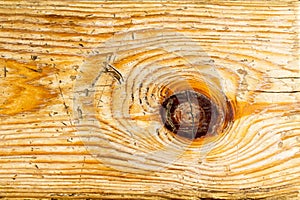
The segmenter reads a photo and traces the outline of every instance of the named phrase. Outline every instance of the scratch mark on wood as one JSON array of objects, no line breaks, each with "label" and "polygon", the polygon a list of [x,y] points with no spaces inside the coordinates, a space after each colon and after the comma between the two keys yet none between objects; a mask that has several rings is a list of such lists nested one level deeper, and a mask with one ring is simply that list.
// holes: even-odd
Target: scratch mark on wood
[{"label": "scratch mark on wood", "polygon": [[33,68],[25,67],[28,69],[35,72],[40,73],[42,72],[42,69],[40,68],[36,70],[37,69],[31,69]]},{"label": "scratch mark on wood", "polygon": [[4,67],[4,77],[8,76],[7,75],[7,71],[8,72],[5,66]]},{"label": "scratch mark on wood", "polygon": [[106,68],[106,72],[113,74],[112,75],[119,83],[120,85],[123,81],[124,83],[124,79],[121,73],[112,65],[108,63],[105,64],[107,64],[105,70]]},{"label": "scratch mark on wood", "polygon": [[98,107],[103,107],[101,106],[100,106],[100,102],[104,102],[100,99],[102,99],[102,96],[104,92],[105,86],[106,86],[110,86],[107,84],[107,80],[106,80],[105,84],[106,85],[102,87],[102,90],[98,101],[97,106]]},{"label": "scratch mark on wood", "polygon": [[[66,113],[69,117],[70,124],[73,125],[71,118],[72,120],[72,118],[69,111],[69,107],[66,103],[65,98],[63,94],[63,92],[60,84],[63,82],[61,80],[57,81],[59,82],[59,87],[58,85],[60,95],[61,95],[63,102],[64,107],[66,111]],[[56,75],[56,80],[58,80],[57,73]]]},{"label": "scratch mark on wood", "polygon": [[120,85],[123,81],[124,83],[124,79],[122,75],[113,65],[114,64],[110,64],[111,61],[113,57],[113,54],[110,54],[107,58],[106,60],[108,61],[103,62],[103,64],[104,70],[99,72],[99,73],[95,79],[92,84],[92,87],[94,87],[96,83],[101,76],[103,72],[106,73],[108,73],[112,75],[112,77],[116,79],[119,83]]},{"label": "scratch mark on wood", "polygon": [[89,90],[87,88],[84,90],[85,96],[87,96],[89,95]]},{"label": "scratch mark on wood", "polygon": [[33,60],[33,61],[37,59],[39,57],[35,55],[31,55],[31,60]]},{"label": "scratch mark on wood", "polygon": [[78,108],[77,106],[78,118],[81,119],[82,119],[82,111],[79,106]]}]

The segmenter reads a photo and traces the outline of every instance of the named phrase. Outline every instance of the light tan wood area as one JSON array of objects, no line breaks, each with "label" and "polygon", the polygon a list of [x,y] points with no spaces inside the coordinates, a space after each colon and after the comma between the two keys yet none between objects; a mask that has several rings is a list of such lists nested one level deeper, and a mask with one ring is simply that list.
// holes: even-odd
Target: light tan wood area
[{"label": "light tan wood area", "polygon": [[[204,198],[227,199],[300,199],[300,80],[299,49],[299,1],[294,0],[248,1],[104,1],[38,1],[0,0],[0,198],[55,198],[146,199],[195,199]],[[176,136],[164,127],[161,116],[161,105],[168,96],[187,90],[203,93],[213,100],[219,110],[213,131],[209,136],[191,140]]]}]

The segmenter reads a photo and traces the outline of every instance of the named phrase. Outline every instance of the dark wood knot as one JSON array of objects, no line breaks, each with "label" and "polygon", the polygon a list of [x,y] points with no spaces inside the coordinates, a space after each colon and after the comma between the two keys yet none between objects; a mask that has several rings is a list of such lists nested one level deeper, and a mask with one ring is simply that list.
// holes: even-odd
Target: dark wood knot
[{"label": "dark wood knot", "polygon": [[170,131],[179,136],[189,139],[197,139],[212,133],[216,127],[215,124],[219,115],[219,111],[213,101],[203,94],[193,91],[184,91],[174,94],[166,99],[162,104],[160,111],[160,114],[165,127]]}]

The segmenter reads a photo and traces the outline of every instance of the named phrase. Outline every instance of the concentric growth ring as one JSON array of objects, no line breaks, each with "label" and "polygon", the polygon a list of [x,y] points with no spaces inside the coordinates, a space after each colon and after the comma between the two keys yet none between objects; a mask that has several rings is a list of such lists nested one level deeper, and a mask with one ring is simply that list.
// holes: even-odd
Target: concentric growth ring
[{"label": "concentric growth ring", "polygon": [[118,170],[134,173],[142,173],[162,170],[176,162],[186,151],[197,148],[207,151],[213,147],[212,143],[209,145],[204,142],[205,138],[222,132],[230,120],[229,114],[231,110],[226,97],[219,82],[220,78],[217,72],[211,64],[211,58],[205,53],[196,40],[190,37],[172,30],[150,30],[117,34],[96,50],[96,54],[87,57],[86,62],[81,68],[81,73],[76,82],[76,94],[74,101],[75,118],[77,119],[77,132],[88,151],[98,159],[101,163]]}]

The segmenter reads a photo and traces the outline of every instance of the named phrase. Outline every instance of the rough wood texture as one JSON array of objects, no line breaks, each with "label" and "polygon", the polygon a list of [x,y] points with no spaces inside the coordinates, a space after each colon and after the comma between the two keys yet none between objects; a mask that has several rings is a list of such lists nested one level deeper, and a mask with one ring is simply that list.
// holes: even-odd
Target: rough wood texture
[{"label": "rough wood texture", "polygon": [[[24,1],[0,0],[0,7],[0,139],[0,197],[98,198],[177,199],[217,198],[226,199],[261,198],[276,199],[300,199],[300,97],[299,38],[299,1],[288,0],[284,1],[146,1]],[[197,89],[212,95],[224,112],[228,112],[222,98],[226,96],[234,108],[233,122],[225,129],[218,130],[217,135],[191,142],[174,137],[164,129],[159,115],[158,108],[165,95],[187,89]]]}]

